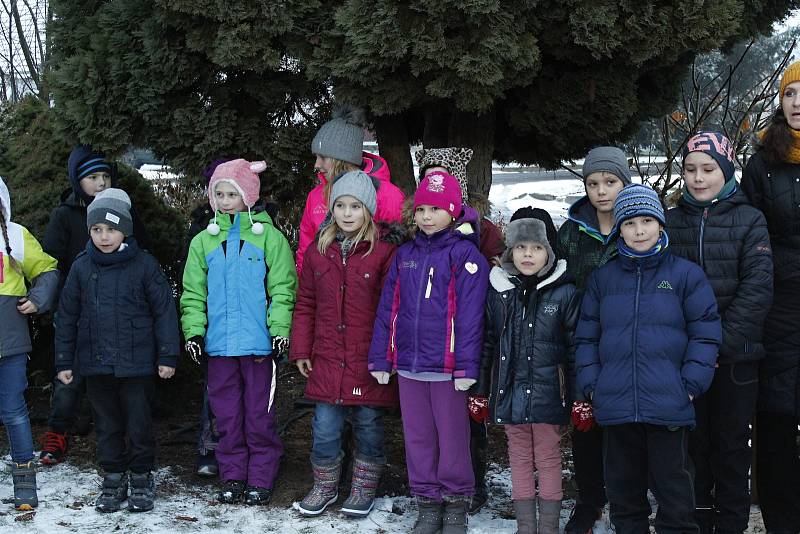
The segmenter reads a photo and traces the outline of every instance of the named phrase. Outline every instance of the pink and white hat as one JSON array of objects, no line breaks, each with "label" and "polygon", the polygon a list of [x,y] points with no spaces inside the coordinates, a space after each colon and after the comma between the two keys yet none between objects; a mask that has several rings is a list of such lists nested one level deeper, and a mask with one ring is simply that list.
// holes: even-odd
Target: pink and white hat
[{"label": "pink and white hat", "polygon": [[462,208],[462,199],[461,188],[457,179],[452,175],[441,171],[437,171],[429,174],[421,180],[414,196],[414,210],[421,205],[429,205],[438,207],[448,212],[452,217],[456,218],[460,215]]},{"label": "pink and white hat", "polygon": [[214,171],[209,182],[208,191],[209,202],[215,213],[212,223],[208,225],[207,231],[213,235],[219,235],[220,229],[216,222],[216,216],[217,208],[215,198],[215,190],[217,185],[221,183],[228,183],[235,187],[241,196],[245,205],[248,209],[248,215],[250,219],[253,233],[257,235],[263,233],[263,226],[260,222],[253,223],[250,208],[258,201],[260,189],[260,182],[258,174],[266,169],[266,161],[249,162],[241,158],[219,164]]}]

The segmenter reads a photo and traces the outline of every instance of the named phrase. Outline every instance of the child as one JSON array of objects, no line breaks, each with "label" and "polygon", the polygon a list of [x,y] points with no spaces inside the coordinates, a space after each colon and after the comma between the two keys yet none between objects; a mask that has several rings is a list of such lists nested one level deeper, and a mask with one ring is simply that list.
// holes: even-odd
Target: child
[{"label": "child", "polygon": [[209,184],[208,195],[215,214],[207,229],[192,240],[183,276],[184,293],[181,297],[182,325],[188,351],[194,360],[208,354],[208,394],[210,406],[216,417],[219,442],[215,451],[223,487],[216,499],[225,503],[267,504],[271,496],[283,448],[275,427],[274,391],[276,382],[274,357],[287,348],[297,280],[290,248],[286,240],[266,213],[251,213],[251,208],[258,200],[260,185],[258,174],[266,168],[266,163],[236,159],[216,166]]},{"label": "child", "polygon": [[691,400],[708,389],[713,377],[717,351],[721,340],[721,328],[713,292],[703,272],[696,264],[670,254],[667,234],[663,231],[664,213],[657,193],[647,186],[633,184],[624,188],[617,197],[614,207],[615,226],[620,231],[619,258],[594,271],[589,280],[576,333],[576,361],[578,386],[592,403],[597,422],[604,426],[604,448],[606,489],[611,507],[611,518],[618,534],[647,532],[650,511],[647,495],[648,487],[652,488],[659,505],[655,525],[658,532],[698,532],[693,516],[694,508],[693,490],[687,451],[688,431],[696,424]]},{"label": "child", "polygon": [[[568,424],[571,404],[570,384],[574,383],[574,354],[573,335],[579,308],[579,300],[565,261],[556,257],[553,247],[556,243],[556,230],[547,211],[528,207],[516,211],[506,229],[507,248],[502,257],[502,267],[494,267],[490,274],[490,287],[486,305],[481,377],[474,390],[485,397],[491,387],[490,412],[492,422],[505,425],[512,473],[512,493],[519,534],[558,534],[562,494],[561,481],[560,425]],[[534,469],[539,473],[538,524]]]},{"label": "child", "polygon": [[373,220],[376,203],[376,192],[371,178],[362,171],[350,171],[338,179],[332,188],[329,202],[333,222],[323,230],[306,252],[293,319],[290,358],[307,379],[306,397],[317,401],[313,422],[313,444],[311,457],[315,485],[298,506],[302,515],[317,516],[338,498],[338,487],[343,455],[341,451],[342,429],[346,416],[351,415],[357,445],[350,497],[342,504],[342,513],[352,517],[364,517],[371,511],[377,486],[385,465],[382,407],[395,407],[398,402],[396,380],[387,385],[378,384],[369,374],[367,363],[368,350],[384,276],[388,269],[396,247],[405,233],[403,228],[378,227]]},{"label": "child", "polygon": [[744,532],[748,526],[750,514],[749,474],[751,465],[750,423],[755,410],[758,393],[758,362],[766,356],[762,343],[762,327],[772,301],[772,258],[767,223],[762,213],[751,205],[737,186],[734,171],[734,148],[722,133],[700,132],[688,140],[683,157],[684,188],[677,207],[668,211],[666,218],[672,252],[700,265],[706,273],[715,295],[722,320],[723,339],[719,351],[718,365],[709,391],[694,400],[697,426],[690,436],[689,449],[695,469],[696,520],[703,533]]},{"label": "child", "polygon": [[331,120],[322,125],[312,141],[311,150],[316,157],[315,167],[318,171],[317,176],[320,183],[309,192],[301,220],[299,234],[299,245],[297,253],[297,272],[301,273],[304,254],[315,238],[316,234],[328,215],[328,195],[335,179],[346,172],[360,169],[379,182],[375,220],[383,222],[401,221],[404,196],[401,190],[390,181],[390,170],[385,160],[377,155],[363,151],[364,135],[364,120],[363,111],[347,106],[339,106],[333,111]]},{"label": "child", "polygon": [[[86,381],[87,393],[95,417],[98,462],[105,473],[102,492],[95,505],[98,512],[118,512],[123,501],[128,497],[128,509],[134,513],[153,510],[155,493],[153,475],[155,448],[151,417],[155,388],[154,374],[166,380],[174,375],[180,345],[177,318],[171,286],[154,258],[140,249],[133,235],[129,196],[121,189],[109,188],[98,194],[87,210],[87,225],[91,239],[86,246],[86,252],[78,255],[73,263],[61,294],[55,340],[55,365],[58,379],[66,385],[73,381],[73,369],[79,368]],[[127,497],[128,484],[132,493]]]},{"label": "child", "polygon": [[[614,227],[613,208],[618,193],[632,181],[626,156],[618,147],[602,146],[591,149],[585,158],[582,170],[586,195],[570,206],[567,219],[558,230],[558,257],[566,260],[568,273],[572,275],[578,289],[583,290],[591,273],[596,269],[616,257],[618,233]],[[595,424],[590,405],[580,392],[576,391],[572,411],[573,430],[571,436],[575,480],[578,492],[577,503],[565,528],[565,534],[585,534],[601,516],[606,502],[602,453],[603,429]]]},{"label": "child", "polygon": [[0,336],[0,414],[7,433],[11,451],[14,505],[17,510],[33,510],[38,504],[32,433],[24,393],[27,387],[26,363],[32,347],[28,329],[27,315],[46,312],[52,307],[59,279],[55,259],[44,253],[40,245],[27,229],[11,221],[11,203],[8,188],[0,177],[0,319],[3,325]]},{"label": "child", "polygon": [[[51,214],[42,243],[43,249],[57,260],[61,279],[59,287],[63,286],[75,257],[85,250],[89,237],[86,230],[87,207],[98,193],[110,188],[117,168],[105,158],[104,154],[93,150],[90,146],[80,145],[73,149],[68,160],[68,172],[70,187],[62,195],[62,202]],[[48,428],[43,437],[43,444],[39,459],[44,466],[52,466],[64,460],[68,451],[69,433],[80,425],[75,424],[85,389],[83,377],[78,369],[73,369],[73,379],[67,386],[56,378],[54,382]],[[144,230],[134,210],[131,210],[134,232],[140,249],[147,246]]]},{"label": "child", "polygon": [[466,392],[477,379],[482,338],[483,310],[488,280],[488,264],[477,247],[476,218],[456,227],[453,223],[462,213],[461,193],[457,180],[447,173],[434,172],[422,180],[415,194],[414,208],[417,230],[414,240],[399,247],[388,274],[380,300],[369,357],[369,369],[380,383],[388,383],[391,371],[398,371],[407,465],[411,491],[417,498],[420,510],[414,533],[436,532],[444,526],[448,532],[466,532],[466,509],[474,492],[474,481],[469,450],[469,423]]}]

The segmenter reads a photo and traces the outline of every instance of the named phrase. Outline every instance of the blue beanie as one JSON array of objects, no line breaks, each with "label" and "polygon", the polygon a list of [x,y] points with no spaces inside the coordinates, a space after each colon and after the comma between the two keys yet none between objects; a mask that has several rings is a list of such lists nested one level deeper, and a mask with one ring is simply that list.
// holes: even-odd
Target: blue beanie
[{"label": "blue beanie", "polygon": [[90,202],[94,198],[84,193],[80,186],[80,181],[89,175],[96,172],[103,172],[112,173],[112,168],[110,163],[106,159],[104,154],[93,151],[91,147],[87,145],[78,145],[70,154],[68,161],[68,170],[70,183],[75,193],[81,198]]},{"label": "blue beanie", "polygon": [[720,132],[701,131],[689,139],[682,153],[684,161],[688,154],[695,151],[704,153],[712,157],[718,164],[723,173],[726,182],[735,178],[735,150],[733,145],[727,137]]},{"label": "blue beanie", "polygon": [[618,229],[622,222],[628,219],[639,216],[650,216],[658,220],[662,225],[666,225],[665,220],[664,210],[658,195],[655,190],[648,186],[637,184],[632,184],[623,188],[619,193],[614,204],[614,215],[615,225]]}]

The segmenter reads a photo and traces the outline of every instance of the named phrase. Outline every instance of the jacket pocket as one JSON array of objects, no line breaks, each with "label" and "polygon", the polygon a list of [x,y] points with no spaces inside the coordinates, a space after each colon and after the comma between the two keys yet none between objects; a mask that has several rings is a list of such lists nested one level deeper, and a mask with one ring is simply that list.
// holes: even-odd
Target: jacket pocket
[{"label": "jacket pocket", "polygon": [[137,357],[150,359],[155,357],[155,341],[153,323],[150,318],[143,318],[135,318],[130,321],[131,335],[131,341],[130,350],[125,354],[121,355],[128,361],[134,361]]}]

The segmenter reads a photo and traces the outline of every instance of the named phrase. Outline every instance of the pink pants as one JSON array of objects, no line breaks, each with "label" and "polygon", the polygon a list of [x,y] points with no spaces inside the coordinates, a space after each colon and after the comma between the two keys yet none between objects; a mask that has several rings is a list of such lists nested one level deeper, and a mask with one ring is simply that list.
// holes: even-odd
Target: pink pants
[{"label": "pink pants", "polygon": [[517,425],[505,425],[512,478],[512,499],[517,501],[536,498],[536,487],[533,470],[539,470],[539,497],[548,500],[561,500],[563,496],[561,472],[560,435],[558,425],[548,424],[521,424]]}]

